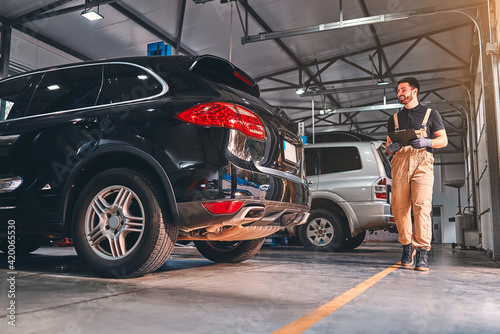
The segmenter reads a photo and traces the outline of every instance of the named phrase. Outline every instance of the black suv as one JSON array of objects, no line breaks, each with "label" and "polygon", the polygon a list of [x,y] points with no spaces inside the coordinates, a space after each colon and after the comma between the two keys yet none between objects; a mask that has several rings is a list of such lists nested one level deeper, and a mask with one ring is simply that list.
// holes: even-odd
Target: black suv
[{"label": "black suv", "polygon": [[[193,240],[200,253],[214,262],[239,262],[250,258],[261,248],[265,237],[285,227],[305,223],[311,199],[303,164],[303,147],[295,129],[282,110],[272,108],[259,98],[259,87],[251,77],[228,61],[212,56],[167,56],[126,58],[81,63],[34,71],[0,81],[0,250],[15,248],[17,254],[34,250],[47,234],[72,237],[78,254],[97,274],[107,277],[135,277],[154,271],[166,261],[177,240]],[[8,237],[14,224],[16,239]]]}]

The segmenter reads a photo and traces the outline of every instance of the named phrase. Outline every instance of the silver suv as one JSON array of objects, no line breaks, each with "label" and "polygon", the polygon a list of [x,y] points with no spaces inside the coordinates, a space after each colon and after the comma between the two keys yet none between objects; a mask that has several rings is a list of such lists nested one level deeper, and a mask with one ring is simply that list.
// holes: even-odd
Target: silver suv
[{"label": "silver suv", "polygon": [[366,231],[384,229],[395,231],[394,219],[391,213],[390,204],[391,166],[382,141],[353,141],[351,142],[334,142],[310,144],[305,146],[306,168],[307,178],[312,191],[312,199],[311,214],[306,224],[297,227],[296,231],[301,242],[307,249],[316,250],[332,251],[342,249],[353,249],[361,245],[365,238]]}]

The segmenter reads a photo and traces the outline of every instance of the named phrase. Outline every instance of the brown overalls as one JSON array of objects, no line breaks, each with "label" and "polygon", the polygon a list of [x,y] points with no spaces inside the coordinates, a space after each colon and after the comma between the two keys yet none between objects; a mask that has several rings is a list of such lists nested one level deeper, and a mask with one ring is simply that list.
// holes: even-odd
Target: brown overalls
[{"label": "brown overalls", "polygon": [[[433,154],[427,151],[426,148],[416,149],[410,146],[405,146],[400,151],[396,152],[392,160],[392,195],[391,202],[392,212],[394,216],[399,234],[399,242],[403,245],[412,244],[414,248],[423,248],[427,250],[431,249],[432,230],[432,226],[430,214],[432,207],[432,195],[434,178],[433,171],[433,165],[434,159]],[[428,109],[425,116],[420,130],[417,130],[417,136],[425,138],[427,131],[427,122],[432,109]],[[394,116],[395,130],[399,130],[397,112]],[[414,227],[412,234],[411,207],[413,202]]]}]

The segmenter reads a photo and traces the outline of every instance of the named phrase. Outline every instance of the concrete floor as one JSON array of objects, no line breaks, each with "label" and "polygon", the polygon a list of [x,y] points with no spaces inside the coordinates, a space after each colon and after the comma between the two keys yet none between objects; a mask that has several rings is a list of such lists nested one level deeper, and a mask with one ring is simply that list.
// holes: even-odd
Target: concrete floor
[{"label": "concrete floor", "polygon": [[[240,264],[215,264],[203,258],[192,248],[176,248],[173,255],[160,270],[141,278],[122,280],[97,278],[82,265],[72,248],[43,247],[25,259],[18,259],[15,287],[16,327],[9,326],[7,317],[9,304],[7,260],[5,254],[0,254],[0,333],[272,333],[333,300],[399,261],[401,247],[394,243],[365,243],[354,251],[334,253],[307,252],[300,247],[265,247],[252,259]],[[397,268],[357,297],[321,319],[311,320],[304,333],[500,333],[500,263],[489,260],[481,251],[454,249],[449,245],[434,245],[430,255],[431,271],[426,273]]]}]

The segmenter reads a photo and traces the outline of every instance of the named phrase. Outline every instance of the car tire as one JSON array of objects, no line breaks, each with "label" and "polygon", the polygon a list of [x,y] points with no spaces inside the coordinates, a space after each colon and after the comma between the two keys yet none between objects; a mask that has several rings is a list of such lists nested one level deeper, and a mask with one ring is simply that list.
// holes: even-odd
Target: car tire
[{"label": "car tire", "polygon": [[198,251],[205,257],[213,262],[222,263],[238,263],[249,259],[255,255],[261,248],[264,243],[265,238],[259,238],[259,239],[239,241],[193,241]]},{"label": "car tire", "polygon": [[326,209],[318,208],[311,210],[310,216],[305,224],[298,226],[297,233],[302,244],[306,249],[316,251],[333,251],[340,250],[343,246],[346,240],[346,223],[337,213]]},{"label": "car tire", "polygon": [[[15,255],[19,257],[28,255],[30,253],[35,251],[41,246],[45,239],[45,236],[38,236],[27,235],[23,236],[16,237],[15,250]],[[8,246],[9,244],[7,238],[2,238],[0,241],[0,250],[4,252],[4,253],[8,253]]]},{"label": "car tire", "polygon": [[128,168],[115,168],[100,173],[89,181],[79,196],[74,212],[73,227],[73,238],[75,249],[82,260],[97,274],[104,277],[128,278],[141,276],[156,270],[166,262],[174,247],[178,232],[178,228],[167,219],[166,201],[158,185],[147,174]]},{"label": "car tire", "polygon": [[363,231],[354,237],[349,236],[344,244],[343,249],[348,250],[352,250],[360,246],[364,241],[366,235],[366,231]]}]

